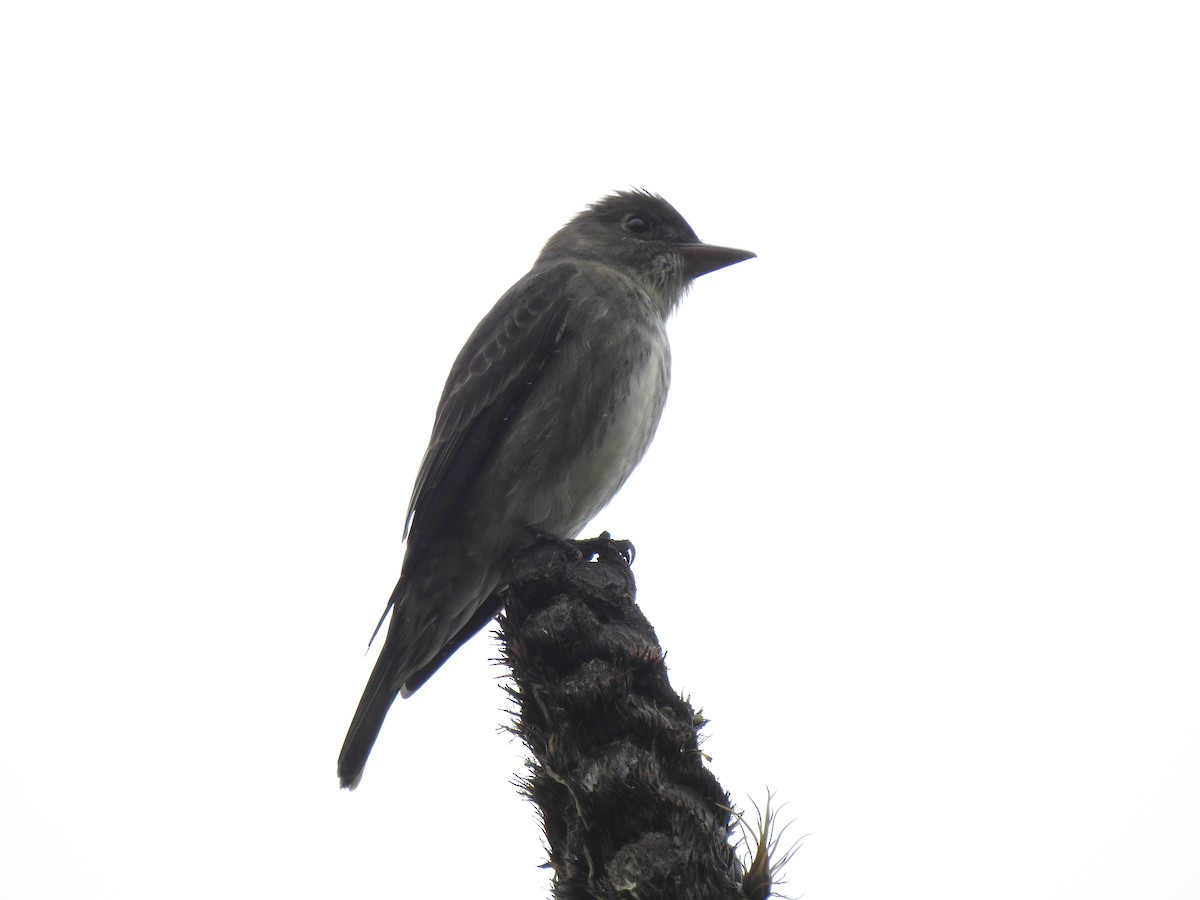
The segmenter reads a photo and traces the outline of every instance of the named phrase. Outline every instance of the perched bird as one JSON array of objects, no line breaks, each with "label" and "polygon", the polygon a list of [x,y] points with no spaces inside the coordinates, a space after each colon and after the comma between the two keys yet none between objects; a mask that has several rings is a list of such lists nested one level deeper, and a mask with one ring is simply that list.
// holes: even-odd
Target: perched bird
[{"label": "perched bird", "polygon": [[670,355],[665,323],[694,278],[755,256],[752,252],[703,244],[680,214],[659,196],[639,191],[613,193],[583,211],[549,239],[530,272],[509,289],[477,326],[454,362],[438,405],[432,433],[410,500],[405,532],[407,546],[401,574],[383,615],[392,614],[387,636],[351,724],[337,763],[342,787],[356,787],[384,719],[397,694],[407,698],[499,611],[498,589],[510,554],[542,532],[571,539],[614,496],[643,456],[658,425],[670,381]]}]

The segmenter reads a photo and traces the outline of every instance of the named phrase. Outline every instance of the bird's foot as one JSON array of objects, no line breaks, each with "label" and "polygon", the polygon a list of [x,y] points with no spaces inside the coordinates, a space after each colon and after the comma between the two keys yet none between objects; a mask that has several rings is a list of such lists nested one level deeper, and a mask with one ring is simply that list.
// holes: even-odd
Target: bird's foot
[{"label": "bird's foot", "polygon": [[626,564],[632,566],[636,553],[634,545],[629,540],[615,540],[607,530],[593,538],[571,540],[534,527],[528,527],[527,530],[534,539],[547,542],[564,549],[568,549],[583,556],[586,560],[593,561],[599,559],[609,560],[622,559]]},{"label": "bird's foot", "polygon": [[614,561],[618,558],[622,559],[627,566],[631,566],[636,555],[636,550],[631,541],[613,539],[608,531],[604,531],[598,537],[580,540],[573,542],[589,560],[597,560]]}]

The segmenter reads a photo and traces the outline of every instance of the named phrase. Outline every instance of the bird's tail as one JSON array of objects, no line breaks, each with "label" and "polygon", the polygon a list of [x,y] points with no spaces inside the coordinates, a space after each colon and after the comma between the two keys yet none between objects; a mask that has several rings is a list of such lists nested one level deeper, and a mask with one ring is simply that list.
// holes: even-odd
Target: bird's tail
[{"label": "bird's tail", "polygon": [[387,713],[398,693],[398,689],[391,689],[388,685],[390,670],[382,654],[372,672],[351,723],[338,758],[338,776],[342,787],[353,790],[359,783],[368,757],[377,738]]},{"label": "bird's tail", "polygon": [[398,677],[399,648],[393,645],[399,631],[393,618],[392,627],[371,673],[345,738],[338,760],[338,776],[342,787],[353,790],[359,783],[366,763],[389,709],[399,693],[403,678]]}]

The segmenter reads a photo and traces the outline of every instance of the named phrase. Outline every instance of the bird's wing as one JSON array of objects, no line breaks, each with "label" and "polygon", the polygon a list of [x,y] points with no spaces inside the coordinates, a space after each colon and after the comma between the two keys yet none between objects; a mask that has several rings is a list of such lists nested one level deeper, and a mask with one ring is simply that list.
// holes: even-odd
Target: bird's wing
[{"label": "bird's wing", "polygon": [[453,503],[472,482],[481,465],[506,432],[506,422],[531,387],[561,338],[570,304],[569,282],[578,272],[576,265],[565,263],[527,274],[499,300],[477,327],[455,360],[438,406],[431,439],[417,478],[406,518],[405,534],[411,552],[418,552],[424,536],[435,536]]}]

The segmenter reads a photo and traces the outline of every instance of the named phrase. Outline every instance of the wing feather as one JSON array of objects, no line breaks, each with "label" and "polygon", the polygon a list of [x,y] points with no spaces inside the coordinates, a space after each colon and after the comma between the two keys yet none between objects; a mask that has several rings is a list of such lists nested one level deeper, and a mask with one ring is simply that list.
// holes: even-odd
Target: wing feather
[{"label": "wing feather", "polygon": [[577,273],[577,266],[567,263],[529,274],[511,288],[482,320],[460,352],[452,368],[438,406],[430,443],[417,477],[406,518],[405,536],[409,543],[409,553],[418,552],[425,535],[435,536],[456,499],[469,487],[489,454],[504,437],[507,423],[560,341],[570,301],[568,283]]}]

